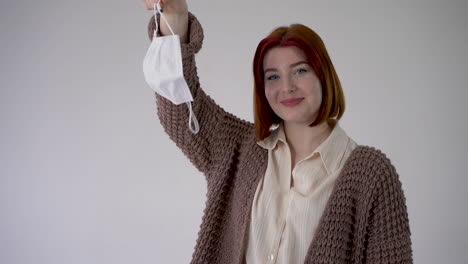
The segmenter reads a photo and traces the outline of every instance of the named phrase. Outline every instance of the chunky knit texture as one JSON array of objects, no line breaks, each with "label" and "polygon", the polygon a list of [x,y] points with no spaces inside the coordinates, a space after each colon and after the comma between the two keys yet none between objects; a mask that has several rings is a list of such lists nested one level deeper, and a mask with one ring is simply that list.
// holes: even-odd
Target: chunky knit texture
[{"label": "chunky knit texture", "polygon": [[[194,136],[187,127],[188,111],[186,104],[176,105],[156,94],[157,112],[161,123],[168,135],[183,152],[198,170],[205,175],[207,182],[207,196],[206,205],[195,249],[191,263],[243,263],[252,202],[256,188],[267,167],[267,151],[256,144],[255,128],[252,123],[242,120],[225,111],[212,100],[200,87],[195,60],[195,55],[201,48],[203,40],[203,30],[198,20],[190,12],[189,17],[189,44],[181,44],[184,70],[184,75],[194,97],[193,108],[200,123],[200,132]],[[372,147],[358,146],[351,154],[341,171],[310,246],[304,263],[412,263],[412,254],[409,224],[404,194],[397,174],[389,159],[380,151]],[[155,25],[153,16],[148,25],[148,33],[151,41]]]}]

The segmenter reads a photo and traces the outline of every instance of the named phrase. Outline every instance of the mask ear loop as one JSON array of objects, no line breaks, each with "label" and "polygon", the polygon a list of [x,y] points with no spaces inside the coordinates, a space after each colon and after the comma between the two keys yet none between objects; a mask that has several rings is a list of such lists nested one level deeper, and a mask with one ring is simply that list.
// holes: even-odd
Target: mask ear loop
[{"label": "mask ear loop", "polygon": [[[185,102],[189,110],[189,119],[188,126],[191,132],[195,134],[199,133],[199,124],[197,119],[193,111],[192,106],[190,100],[189,102]],[[157,33],[159,29],[159,26],[157,22],[157,15],[156,10],[159,12],[161,17],[165,22],[169,28],[173,36],[174,35],[175,35],[170,25],[160,10],[162,10],[160,6],[160,0],[157,2],[159,3],[155,3],[153,8],[155,20],[156,27],[153,35],[153,39],[157,37]]]},{"label": "mask ear loop", "polygon": [[[199,131],[199,124],[197,119],[194,113],[193,112],[191,102],[189,101],[190,102],[186,102],[187,107],[188,106],[190,114],[189,115],[189,122],[188,124],[189,128],[192,133],[197,134]],[[193,123],[193,128],[192,126]]]},{"label": "mask ear loop", "polygon": [[153,11],[154,11],[154,15],[155,25],[156,27],[153,34],[153,39],[157,37],[157,33],[159,29],[159,28],[156,12],[156,4],[154,4]]},{"label": "mask ear loop", "polygon": [[156,9],[158,13],[160,13],[161,18],[164,20],[170,30],[172,34],[172,35],[176,35],[175,34],[170,25],[161,11],[162,10],[160,4],[160,0],[157,2],[159,3],[155,3],[153,7],[154,14],[156,26],[156,29],[154,33],[154,36],[156,36],[156,34],[159,28],[157,21],[156,11]]}]

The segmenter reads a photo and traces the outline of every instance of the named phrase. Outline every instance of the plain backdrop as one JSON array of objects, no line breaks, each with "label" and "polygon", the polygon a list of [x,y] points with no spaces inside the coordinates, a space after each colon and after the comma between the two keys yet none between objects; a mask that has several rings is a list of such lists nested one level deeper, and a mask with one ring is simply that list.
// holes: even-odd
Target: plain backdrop
[{"label": "plain backdrop", "polygon": [[[0,264],[190,263],[205,202],[206,182],[202,176],[167,137],[157,119],[154,93],[144,81],[142,61],[150,42],[147,35],[147,24],[153,13],[144,9],[140,1],[97,1],[19,0],[0,2],[1,67],[0,72],[0,134]],[[252,58],[258,42],[277,26],[302,23],[314,29],[324,41],[344,88],[347,106],[341,125],[357,143],[379,148],[391,159],[399,174],[407,200],[415,263],[468,263],[468,211],[466,198],[468,151],[466,106],[468,65],[468,1],[324,1],[220,0],[216,1],[189,1],[189,8],[199,19],[205,30],[204,46],[197,59],[202,88],[226,110],[252,122]]]}]

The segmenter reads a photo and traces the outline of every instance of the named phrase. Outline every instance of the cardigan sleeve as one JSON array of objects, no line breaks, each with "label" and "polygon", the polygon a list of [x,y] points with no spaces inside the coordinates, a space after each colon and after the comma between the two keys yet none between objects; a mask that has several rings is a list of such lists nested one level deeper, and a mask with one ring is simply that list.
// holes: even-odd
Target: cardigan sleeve
[{"label": "cardigan sleeve", "polygon": [[373,196],[373,200],[369,217],[368,236],[368,244],[366,250],[366,263],[386,263],[390,264],[397,263],[413,263],[409,223],[405,196],[397,173],[394,167],[388,158],[384,157],[380,161],[380,168],[375,178]]},{"label": "cardigan sleeve", "polygon": [[[192,105],[193,111],[199,122],[200,128],[198,134],[193,134],[188,128],[189,111],[186,104],[176,105],[156,93],[157,114],[162,125],[172,141],[179,147],[197,169],[204,173],[207,177],[211,174],[210,171],[215,167],[217,162],[221,162],[220,156],[220,152],[226,153],[236,151],[229,146],[236,146],[232,142],[241,140],[253,127],[251,123],[240,119],[233,115],[227,112],[219,106],[201,89],[195,61],[195,55],[201,49],[203,41],[204,35],[202,27],[198,20],[193,14],[189,12],[189,22],[188,43],[181,43],[181,47],[184,77],[191,91],[193,99]],[[152,41],[155,28],[155,20],[153,15],[148,23],[148,37]],[[159,23],[159,13],[157,17]]]}]

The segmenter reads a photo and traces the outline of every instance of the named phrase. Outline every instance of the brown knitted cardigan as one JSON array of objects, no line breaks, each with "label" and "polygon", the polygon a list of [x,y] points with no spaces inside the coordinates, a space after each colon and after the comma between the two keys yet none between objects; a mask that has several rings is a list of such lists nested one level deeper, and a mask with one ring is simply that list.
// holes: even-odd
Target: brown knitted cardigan
[{"label": "brown knitted cardigan", "polygon": [[[207,195],[206,206],[195,249],[191,263],[244,263],[251,208],[256,188],[267,167],[267,151],[258,145],[253,124],[240,119],[225,111],[212,100],[200,87],[195,60],[195,55],[201,48],[203,40],[203,30],[198,20],[190,12],[189,17],[189,44],[181,44],[184,70],[184,75],[194,98],[193,109],[200,123],[200,132],[194,136],[187,127],[188,111],[186,104],[176,105],[156,94],[157,111],[160,121],[168,135],[183,152],[197,169],[205,175],[207,182]],[[366,146],[357,146],[346,162],[337,181],[321,219],[314,238],[310,245],[304,263],[412,263],[412,254],[409,224],[404,194],[397,174],[389,159],[379,150]],[[156,25],[152,16],[148,28],[150,41]]]}]

